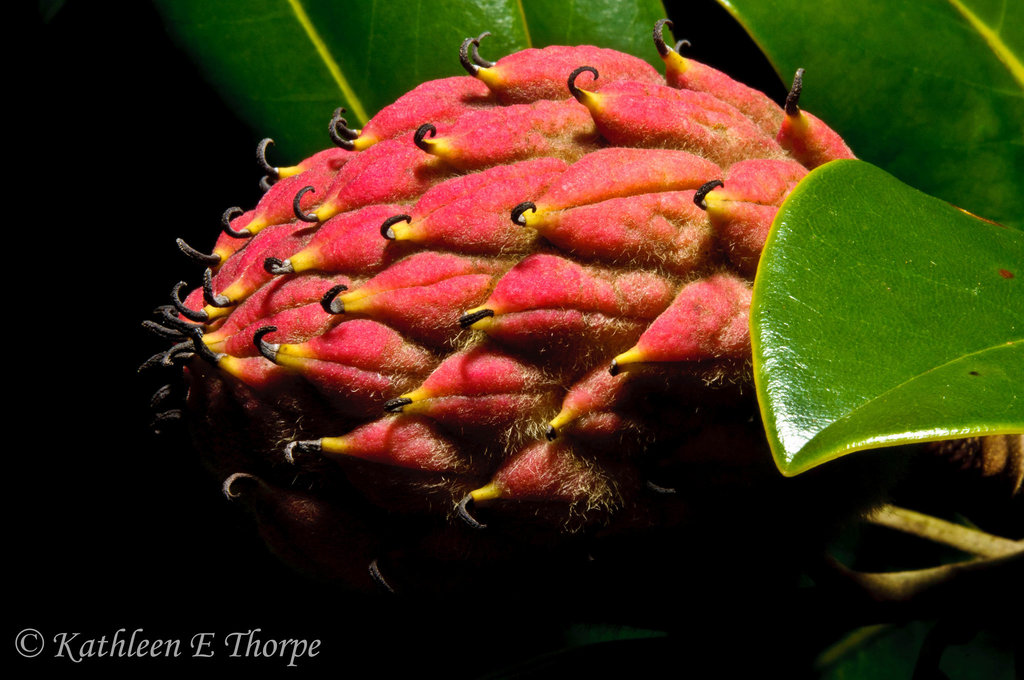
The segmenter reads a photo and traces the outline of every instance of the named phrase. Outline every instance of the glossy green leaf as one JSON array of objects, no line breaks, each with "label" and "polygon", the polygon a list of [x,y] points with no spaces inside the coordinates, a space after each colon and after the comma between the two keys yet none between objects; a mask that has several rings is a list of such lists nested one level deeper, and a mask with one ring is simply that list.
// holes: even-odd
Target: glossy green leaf
[{"label": "glossy green leaf", "polygon": [[881,170],[861,161],[836,161],[813,171],[793,192],[778,213],[763,254],[754,288],[751,323],[758,396],[776,463],[785,475],[795,474],[853,451],[917,441],[1024,431],[1024,232],[985,221],[907,186]]},{"label": "glossy green leaf", "polygon": [[395,3],[324,0],[154,0],[172,34],[191,53],[205,74],[253,129],[277,140],[276,158],[298,159],[328,145],[327,124],[335,107],[345,106],[350,127],[359,127],[374,113],[420,83],[432,79],[466,74],[459,63],[458,52],[463,39],[489,30],[493,35],[480,47],[482,56],[494,60],[514,50],[555,43],[579,44],[592,43],[633,52],[655,60],[648,37],[653,23],[665,13],[658,0],[602,0],[578,6],[571,2],[544,3],[537,0],[444,0]]},{"label": "glossy green leaf", "polygon": [[1024,97],[1024,1],[1018,0],[927,0],[895,3],[884,0],[818,0],[810,12],[807,3],[796,0],[718,0],[745,26],[787,84],[799,66],[806,69],[801,105],[821,117],[841,133],[859,157],[881,167],[919,189],[1001,223],[1024,227]]},{"label": "glossy green leaf", "polygon": [[[820,680],[904,680],[915,677],[935,677],[960,678],[985,678],[989,680],[1010,680],[1013,676],[1013,653],[1008,635],[984,631],[970,639],[942,644],[942,640],[929,641],[928,635],[936,626],[934,622],[916,621],[899,625],[877,626],[857,630],[820,661]],[[838,658],[830,658],[830,654],[842,652]]]}]

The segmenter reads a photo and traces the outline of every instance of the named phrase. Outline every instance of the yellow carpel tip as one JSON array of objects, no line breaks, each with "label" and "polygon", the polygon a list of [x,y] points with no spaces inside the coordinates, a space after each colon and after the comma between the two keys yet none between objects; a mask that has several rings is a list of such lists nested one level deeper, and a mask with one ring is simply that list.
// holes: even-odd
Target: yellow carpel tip
[{"label": "yellow carpel tip", "polygon": [[309,351],[308,348],[300,344],[285,345],[283,344],[278,346],[274,352],[274,358],[271,360],[277,365],[301,371],[307,366],[310,359],[316,359],[315,354]]},{"label": "yellow carpel tip", "polygon": [[415,240],[416,232],[413,223],[405,222],[399,222],[390,226],[390,231],[392,236],[391,240],[401,241],[406,240]]},{"label": "yellow carpel tip", "polygon": [[538,229],[544,225],[547,211],[544,207],[536,205],[535,203],[528,201],[518,205],[512,210],[511,215],[512,221],[519,225],[534,229]]},{"label": "yellow carpel tip", "polygon": [[476,76],[485,83],[491,89],[502,86],[502,79],[500,74],[495,67],[479,67],[476,72]]},{"label": "yellow carpel tip", "polygon": [[467,310],[459,320],[459,325],[465,329],[473,329],[485,331],[492,325],[496,311],[488,307],[483,306]]},{"label": "yellow carpel tip", "polygon": [[207,324],[219,318],[228,316],[234,308],[234,306],[220,307],[211,305],[207,305],[203,310],[207,316]]},{"label": "yellow carpel tip", "polygon": [[379,141],[377,138],[371,135],[364,136],[361,136],[352,141],[352,146],[355,151],[361,151],[370,147]]},{"label": "yellow carpel tip", "polygon": [[620,369],[624,366],[632,364],[645,362],[647,358],[645,354],[636,347],[634,347],[621,354],[620,354],[613,359],[613,364]]},{"label": "yellow carpel tip", "polygon": [[549,427],[553,430],[557,431],[575,419],[576,414],[568,409],[564,408],[549,422]]},{"label": "yellow carpel tip", "polygon": [[729,198],[724,192],[713,190],[704,196],[703,202],[707,212],[713,212],[720,209],[731,200]]},{"label": "yellow carpel tip", "polygon": [[328,203],[325,203],[315,210],[313,214],[319,222],[324,222],[340,212],[336,207]]},{"label": "yellow carpel tip", "polygon": [[314,248],[306,248],[295,253],[288,257],[288,261],[294,273],[299,273],[307,270],[316,268],[317,264],[317,258],[318,254]]},{"label": "yellow carpel tip", "polygon": [[211,351],[216,352],[220,351],[222,346],[229,334],[224,332],[223,327],[217,329],[203,334],[201,340]]},{"label": "yellow carpel tip", "polygon": [[279,344],[276,353],[280,356],[299,358],[316,358],[316,354],[311,349],[307,343],[297,343],[293,344]]},{"label": "yellow carpel tip", "polygon": [[233,302],[231,304],[236,304],[251,294],[251,289],[249,284],[241,280],[236,280],[219,293]]},{"label": "yellow carpel tip", "polygon": [[252,235],[256,234],[268,225],[265,219],[261,216],[256,216],[240,231],[245,231]]},{"label": "yellow carpel tip", "polygon": [[796,108],[794,113],[785,110],[784,128],[788,126],[790,135],[805,135],[809,126],[809,120],[801,108]]},{"label": "yellow carpel tip", "polygon": [[235,377],[240,378],[244,378],[244,368],[242,360],[231,355],[224,354],[220,354],[217,363],[218,368]]},{"label": "yellow carpel tip", "polygon": [[450,142],[445,138],[434,138],[430,139],[423,139],[421,148],[428,153],[438,157],[445,158],[452,155],[452,150]]},{"label": "yellow carpel tip", "polygon": [[680,74],[686,71],[689,67],[688,60],[680,54],[675,49],[670,49],[666,55],[662,57],[668,71],[676,74]]},{"label": "yellow carpel tip", "polygon": [[474,502],[497,499],[502,497],[503,493],[503,489],[496,482],[492,482],[484,486],[469,493]]},{"label": "yellow carpel tip", "polygon": [[283,179],[297,175],[303,172],[305,170],[300,166],[290,166],[286,167],[276,168],[278,179]]},{"label": "yellow carpel tip", "polygon": [[433,392],[422,387],[420,387],[413,391],[402,395],[398,399],[408,400],[408,405],[415,404],[426,400],[436,396]]},{"label": "yellow carpel tip", "polygon": [[343,293],[336,298],[346,304],[351,303],[368,296],[373,292],[364,287],[363,287],[343,292]]},{"label": "yellow carpel tip", "polygon": [[346,437],[325,437],[320,440],[321,449],[324,453],[341,454],[347,454],[351,447]]},{"label": "yellow carpel tip", "polygon": [[422,387],[390,400],[384,404],[384,409],[389,412],[394,413],[415,413],[424,410],[426,402],[435,395]]},{"label": "yellow carpel tip", "polygon": [[364,301],[373,295],[375,291],[364,288],[349,291],[337,297],[336,302],[340,304],[345,313],[352,313],[362,311],[365,307]]},{"label": "yellow carpel tip", "polygon": [[593,113],[601,113],[603,99],[600,94],[580,88],[576,88],[574,94],[579,102],[585,106]]}]

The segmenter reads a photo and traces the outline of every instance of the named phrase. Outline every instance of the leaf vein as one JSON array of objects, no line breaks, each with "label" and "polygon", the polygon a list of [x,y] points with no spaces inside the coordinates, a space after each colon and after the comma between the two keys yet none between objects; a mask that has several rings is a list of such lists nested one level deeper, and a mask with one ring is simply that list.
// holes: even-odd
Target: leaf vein
[{"label": "leaf vein", "polygon": [[1002,40],[1000,35],[966,7],[961,0],[947,0],[981,36],[995,55],[1007,68],[1018,83],[1024,90],[1024,65],[1013,53],[1007,44]]},{"label": "leaf vein", "polygon": [[367,113],[358,96],[348,81],[339,65],[313,24],[300,0],[287,0],[289,5],[302,28],[331,75],[351,109],[352,115],[361,122],[367,121]]},{"label": "leaf vein", "polygon": [[976,356],[1007,346],[1024,346],[1024,338],[1016,338],[1011,340],[982,348],[961,355],[914,375],[885,391],[865,401],[834,420],[817,432],[806,441],[805,446],[822,436],[826,432],[835,426],[851,419],[860,411],[893,393],[905,387],[909,384],[928,375],[971,357]]},{"label": "leaf vein", "polygon": [[529,48],[533,47],[531,36],[522,0],[518,0],[516,2],[520,18],[522,22],[524,32],[526,47]]}]

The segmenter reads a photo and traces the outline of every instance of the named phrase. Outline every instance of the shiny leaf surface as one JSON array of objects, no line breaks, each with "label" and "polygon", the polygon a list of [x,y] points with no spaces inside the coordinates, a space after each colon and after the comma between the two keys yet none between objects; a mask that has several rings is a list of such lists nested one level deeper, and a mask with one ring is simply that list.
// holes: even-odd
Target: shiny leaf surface
[{"label": "shiny leaf surface", "polygon": [[762,412],[778,467],[789,476],[853,451],[918,441],[1024,431],[1024,232],[986,221],[908,187],[881,170],[861,161],[836,161],[815,171],[794,191],[779,212],[761,260],[751,313],[756,379]]}]

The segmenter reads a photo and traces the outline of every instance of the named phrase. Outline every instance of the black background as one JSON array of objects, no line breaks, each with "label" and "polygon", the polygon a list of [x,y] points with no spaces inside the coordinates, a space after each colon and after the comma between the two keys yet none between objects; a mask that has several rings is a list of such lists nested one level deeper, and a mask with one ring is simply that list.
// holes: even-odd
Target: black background
[{"label": "black background", "polygon": [[[4,239],[7,247],[5,360],[7,488],[7,654],[18,630],[35,627],[49,640],[59,632],[81,632],[83,638],[142,628],[147,639],[183,639],[200,632],[228,633],[262,627],[265,637],[322,639],[321,655],[302,664],[307,671],[338,677],[381,677],[433,670],[451,677],[473,677],[559,646],[564,613],[541,611],[531,620],[503,620],[499,603],[480,603],[483,619],[340,593],[294,574],[266,551],[249,517],[229,503],[183,435],[154,436],[149,395],[176,376],[160,371],[137,373],[137,367],[168,344],[140,327],[179,279],[198,282],[201,271],[174,246],[177,236],[202,249],[215,240],[221,212],[230,205],[252,206],[260,196],[254,152],[261,131],[246,129],[165,34],[155,11],[145,2],[68,2],[49,22],[37,16],[8,60]],[[673,4],[672,18],[701,35],[691,54],[781,98],[785,89],[741,32],[712,1]],[[283,662],[262,659],[92,660],[76,666],[43,653],[39,658],[12,662],[29,671],[53,666],[68,673],[100,668],[107,674],[130,675],[168,669],[177,675],[219,668],[254,675],[284,673]],[[648,660],[633,673],[648,677],[669,653],[663,643],[624,643],[630,657]],[[574,671],[615,668],[611,660],[575,662]]]}]

